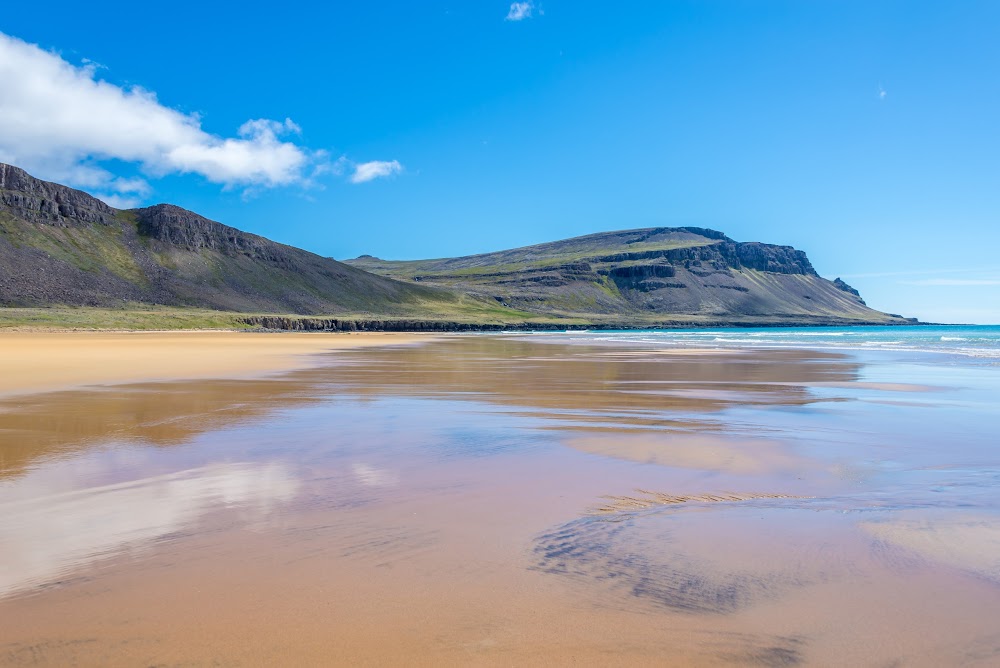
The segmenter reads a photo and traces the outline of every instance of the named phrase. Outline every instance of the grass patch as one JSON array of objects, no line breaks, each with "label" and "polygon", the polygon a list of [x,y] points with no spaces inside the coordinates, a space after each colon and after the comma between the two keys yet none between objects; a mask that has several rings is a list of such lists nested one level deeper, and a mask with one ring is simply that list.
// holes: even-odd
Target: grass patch
[{"label": "grass patch", "polygon": [[0,309],[0,328],[110,330],[176,330],[199,329],[247,329],[237,321],[241,314],[203,309],[131,305],[120,309],[89,307],[70,307],[66,306],[27,308],[13,307]]},{"label": "grass patch", "polygon": [[55,259],[91,273],[101,273],[105,270],[137,285],[145,286],[149,281],[125,245],[124,230],[121,225],[102,225],[98,224],[76,227],[62,227],[19,220],[5,213],[0,215],[0,233],[14,246],[20,248],[33,248]]},{"label": "grass patch", "polygon": [[[491,317],[485,317],[482,310],[473,310],[474,315],[458,313],[422,313],[405,316],[386,316],[362,312],[319,315],[272,314],[226,312],[205,309],[130,304],[122,308],[70,307],[63,306],[38,308],[0,307],[0,329],[43,330],[117,330],[121,331],[238,330],[252,329],[240,321],[243,317],[267,315],[296,319],[313,319],[334,318],[340,320],[414,321],[471,324],[545,325],[562,327],[581,326],[596,328],[620,326],[625,322],[628,327],[769,326],[775,324],[790,324],[787,318],[755,316],[743,317],[725,317],[689,314],[637,314],[626,317],[613,314],[601,316],[593,314],[538,315],[504,309]],[[796,319],[796,324],[850,324],[850,319],[813,318],[806,316]]]},{"label": "grass patch", "polygon": [[299,314],[243,313],[188,307],[156,306],[140,304],[128,304],[116,308],[59,306],[47,307],[0,307],[0,329],[134,330],[138,331],[216,329],[249,329],[240,319],[248,316],[271,315],[293,318],[335,318],[343,320],[382,320],[386,321],[413,320],[478,324],[518,323],[539,319],[537,315],[486,303],[466,296],[447,306],[439,302],[416,303],[410,312],[389,316],[367,312],[303,315]]}]

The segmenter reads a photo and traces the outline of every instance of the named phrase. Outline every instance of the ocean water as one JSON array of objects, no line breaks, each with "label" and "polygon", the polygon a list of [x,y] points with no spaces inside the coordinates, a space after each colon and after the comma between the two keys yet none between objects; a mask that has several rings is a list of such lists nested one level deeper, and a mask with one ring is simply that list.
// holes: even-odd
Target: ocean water
[{"label": "ocean water", "polygon": [[711,348],[793,348],[890,351],[920,353],[935,353],[1000,362],[1000,325],[965,325],[923,326],[765,328],[703,329],[681,330],[636,330],[628,331],[594,330],[586,332],[569,332],[560,335],[575,342],[602,342],[626,344],[650,344],[672,347]]}]

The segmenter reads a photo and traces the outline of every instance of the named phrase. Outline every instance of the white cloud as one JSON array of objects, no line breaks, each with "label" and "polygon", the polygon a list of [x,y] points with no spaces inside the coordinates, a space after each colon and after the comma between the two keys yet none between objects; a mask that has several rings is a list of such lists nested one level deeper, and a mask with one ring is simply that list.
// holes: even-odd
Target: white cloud
[{"label": "white cloud", "polygon": [[880,83],[878,86],[878,94],[879,100],[885,100],[887,96],[887,92],[886,91]]},{"label": "white cloud", "polygon": [[149,184],[141,178],[121,179],[99,165],[100,161],[114,159],[138,164],[145,174],[155,178],[173,173],[191,173],[227,187],[261,188],[307,183],[326,153],[313,151],[281,138],[301,131],[292,120],[277,121],[265,119],[247,120],[233,138],[206,133],[197,114],[186,114],[161,104],[153,93],[139,87],[123,88],[97,78],[99,66],[86,60],[80,67],[38,47],[0,32],[0,161],[13,163],[41,177],[105,193],[109,199],[137,199],[149,193]]},{"label": "white cloud", "polygon": [[533,2],[530,0],[523,2],[515,2],[510,5],[510,8],[505,20],[510,21],[520,21],[531,17],[534,7]]},{"label": "white cloud", "polygon": [[349,179],[351,183],[357,184],[367,182],[375,179],[387,177],[402,172],[403,166],[396,160],[390,161],[373,161],[357,164],[353,166],[353,172]]},{"label": "white cloud", "polygon": [[137,196],[133,196],[110,194],[103,193],[95,196],[111,207],[118,209],[129,209],[139,207],[142,203],[142,198]]}]

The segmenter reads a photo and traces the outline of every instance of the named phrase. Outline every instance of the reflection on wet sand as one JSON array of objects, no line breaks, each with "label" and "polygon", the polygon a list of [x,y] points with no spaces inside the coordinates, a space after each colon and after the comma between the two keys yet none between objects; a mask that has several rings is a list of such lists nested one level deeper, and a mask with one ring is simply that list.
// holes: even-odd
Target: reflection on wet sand
[{"label": "reflection on wet sand", "polygon": [[127,549],[140,551],[157,538],[185,529],[214,507],[240,506],[261,515],[294,496],[298,485],[285,466],[278,464],[220,464],[94,487],[77,488],[80,472],[65,469],[79,464],[70,460],[45,471],[29,473],[26,479],[0,489],[0,532],[4,547],[0,555],[0,598],[28,587],[48,584],[96,560],[105,559]]},{"label": "reflection on wet sand", "polygon": [[[811,385],[857,382],[861,365],[843,355],[789,350],[777,350],[751,354],[738,351],[714,352],[709,355],[693,350],[666,355],[653,351],[619,350],[591,346],[537,343],[515,339],[480,337],[448,340],[414,349],[389,349],[344,352],[337,368],[336,383],[360,395],[394,394],[461,397],[531,410],[561,421],[598,417],[614,423],[629,424],[646,416],[662,420],[661,411],[714,412],[735,405],[772,406],[797,406],[821,400],[808,390]],[[319,378],[328,372],[323,368],[302,372],[301,378]]]},{"label": "reflection on wet sand", "polygon": [[905,548],[919,558],[964,570],[1000,584],[1000,518],[995,514],[963,512],[959,510],[950,512],[909,510],[897,512],[876,521],[863,522],[858,525],[880,541]]},{"label": "reflection on wet sand", "polygon": [[303,405],[316,399],[309,393],[316,385],[288,380],[267,380],[178,382],[119,386],[86,391],[80,390],[28,396],[0,402],[0,478],[22,472],[38,459],[65,455],[110,443],[139,443],[163,446],[183,444],[198,434],[224,428],[229,425],[248,424],[278,409]]},{"label": "reflection on wet sand", "polygon": [[741,474],[759,474],[799,470],[809,464],[791,455],[785,443],[765,438],[738,437],[727,435],[662,431],[638,435],[626,433],[570,438],[565,441],[568,445],[585,452],[610,457],[618,457],[638,462],[678,468],[717,471]]},{"label": "reflection on wet sand", "polygon": [[[995,663],[1000,653],[993,622],[1000,600],[989,557],[997,526],[978,479],[953,485],[959,470],[900,464],[937,449],[921,440],[936,422],[926,409],[857,401],[919,390],[933,398],[933,386],[872,381],[859,361],[844,355],[783,350],[698,353],[559,344],[500,337],[454,337],[412,348],[340,350],[313,367],[266,380],[147,384],[0,401],[0,615],[5,621],[0,656],[3,665],[281,664],[536,665],[853,665]],[[955,494],[955,510],[927,519],[936,495]],[[890,418],[906,430],[895,440],[884,438]]]},{"label": "reflection on wet sand", "polygon": [[[702,357],[700,353],[640,356],[636,351],[534,343],[502,338],[475,337],[446,340],[416,348],[382,348],[338,351],[326,364],[267,380],[219,380],[128,385],[88,391],[69,391],[0,401],[0,477],[23,470],[34,459],[112,441],[132,441],[165,445],[184,443],[197,434],[259,419],[274,411],[313,402],[325,394],[345,392],[360,398],[386,395],[466,399],[525,409],[519,415],[550,419],[562,429],[599,433],[609,428],[651,428],[659,435],[678,429],[717,433],[717,438],[704,441],[725,447],[739,443],[726,441],[734,426],[701,417],[735,405],[796,406],[821,401],[808,390],[813,383],[856,380],[860,365],[836,354],[771,351],[765,356],[733,352]],[[579,440],[581,447],[597,447],[596,441]],[[696,437],[674,434],[675,443]],[[776,444],[753,441],[768,450]],[[649,390],[653,386],[668,387],[663,391]]]}]

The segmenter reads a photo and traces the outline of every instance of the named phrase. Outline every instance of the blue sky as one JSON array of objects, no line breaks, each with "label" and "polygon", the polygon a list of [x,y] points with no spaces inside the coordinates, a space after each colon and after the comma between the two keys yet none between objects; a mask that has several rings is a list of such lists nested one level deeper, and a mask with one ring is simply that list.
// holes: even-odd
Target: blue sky
[{"label": "blue sky", "polygon": [[44,178],[72,183],[122,205],[170,201],[222,222],[339,259],[366,253],[396,259],[448,256],[495,250],[599,231],[659,225],[698,225],[722,230],[733,238],[794,245],[806,251],[822,276],[844,276],[876,308],[937,321],[1000,322],[1000,39],[1000,2],[621,2],[372,2],[299,6],[243,2],[237,11],[210,3],[13,3],[0,16],[0,155]]}]

